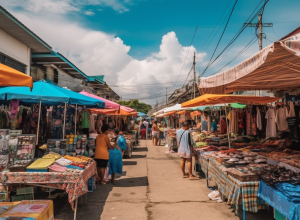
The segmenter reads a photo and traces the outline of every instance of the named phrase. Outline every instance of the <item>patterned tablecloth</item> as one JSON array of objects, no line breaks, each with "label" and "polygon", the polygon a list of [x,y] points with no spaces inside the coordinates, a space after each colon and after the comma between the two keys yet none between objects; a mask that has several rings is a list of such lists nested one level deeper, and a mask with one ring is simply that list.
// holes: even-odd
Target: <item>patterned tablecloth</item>
[{"label": "patterned tablecloth", "polygon": [[200,158],[199,162],[201,165],[202,171],[206,174],[208,170],[208,178],[215,181],[221,194],[228,199],[227,204],[234,205],[237,214],[241,205],[244,211],[257,212],[265,202],[258,197],[259,181],[246,182],[242,182],[233,177],[226,172],[226,167],[222,165],[214,159],[210,159],[208,160],[204,158]]},{"label": "patterned tablecloth", "polygon": [[[58,188],[64,190],[68,193],[68,200],[71,205],[74,211],[74,201],[79,197],[87,192],[88,192],[88,187],[87,183],[89,178],[93,176],[97,175],[97,170],[96,163],[95,161],[87,167],[80,173],[70,173],[48,172],[11,172],[1,173],[2,176],[1,181],[4,184],[25,184],[23,183],[32,184],[42,184]],[[4,175],[7,177],[3,178],[3,176]]]}]

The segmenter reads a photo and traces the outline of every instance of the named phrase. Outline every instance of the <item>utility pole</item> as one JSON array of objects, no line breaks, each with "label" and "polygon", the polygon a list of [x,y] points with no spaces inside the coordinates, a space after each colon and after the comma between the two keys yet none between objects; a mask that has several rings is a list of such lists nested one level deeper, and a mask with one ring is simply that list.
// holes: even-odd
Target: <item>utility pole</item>
[{"label": "utility pole", "polygon": [[[261,51],[263,47],[263,43],[262,41],[264,33],[263,32],[262,28],[265,27],[273,27],[273,23],[262,23],[262,14],[259,14],[258,17],[258,22],[256,23],[245,23],[244,25],[248,26],[249,27],[256,27],[256,29],[259,29],[259,32],[257,36],[259,40],[259,50]],[[258,96],[261,96],[260,91],[258,91]],[[256,95],[256,90],[255,93]]]},{"label": "utility pole", "polygon": [[248,26],[249,27],[257,27],[255,28],[259,29],[258,40],[259,38],[259,50],[262,50],[262,39],[264,34],[262,28],[265,27],[273,27],[273,23],[262,23],[262,14],[259,14],[258,17],[258,22],[256,23],[245,23],[244,25]]},{"label": "utility pole", "polygon": [[194,52],[194,60],[193,64],[194,78],[194,82],[193,85],[194,83],[193,89],[194,87],[193,91],[194,89],[194,97],[195,99],[196,91],[196,52]]},{"label": "utility pole", "polygon": [[167,87],[166,90],[166,105],[168,105],[167,92]]}]

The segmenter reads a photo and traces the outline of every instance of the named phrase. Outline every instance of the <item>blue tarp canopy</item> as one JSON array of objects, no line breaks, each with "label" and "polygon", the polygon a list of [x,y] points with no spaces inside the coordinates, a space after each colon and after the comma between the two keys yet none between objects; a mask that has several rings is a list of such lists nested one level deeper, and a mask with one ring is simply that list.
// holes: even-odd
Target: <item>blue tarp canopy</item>
[{"label": "blue tarp canopy", "polygon": [[138,115],[141,116],[146,116],[146,114],[141,112],[138,112]]},{"label": "blue tarp canopy", "polygon": [[61,103],[74,104],[90,106],[95,106],[99,108],[105,108],[105,102],[82,95],[73,91],[68,90],[42,80],[37,82],[33,83],[33,87],[32,91],[27,87],[5,87],[0,89],[0,99],[5,100],[17,99],[21,100],[25,102],[34,103],[41,101],[45,104],[54,104]]}]

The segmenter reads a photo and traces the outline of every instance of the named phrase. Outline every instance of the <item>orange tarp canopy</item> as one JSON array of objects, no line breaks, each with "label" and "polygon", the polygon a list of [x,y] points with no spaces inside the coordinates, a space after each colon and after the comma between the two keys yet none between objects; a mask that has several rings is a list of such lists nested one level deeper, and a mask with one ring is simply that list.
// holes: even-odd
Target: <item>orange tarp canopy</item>
[{"label": "orange tarp canopy", "polygon": [[189,101],[182,103],[182,107],[193,107],[210,105],[219,104],[239,103],[251,105],[254,104],[265,104],[274,102],[279,100],[281,98],[273,97],[252,96],[239,95],[235,95],[217,94],[205,94]]},{"label": "orange tarp canopy", "polygon": [[125,109],[120,108],[120,110],[104,109],[90,109],[91,113],[94,114],[98,114],[113,115],[136,115],[139,113],[135,112],[130,112],[123,110]]},{"label": "orange tarp canopy", "polygon": [[0,86],[21,86],[33,88],[33,81],[32,77],[29,76],[12,68],[0,63]]},{"label": "orange tarp canopy", "polygon": [[170,112],[156,116],[157,117],[163,117],[177,113],[175,112],[177,111],[174,111]]}]

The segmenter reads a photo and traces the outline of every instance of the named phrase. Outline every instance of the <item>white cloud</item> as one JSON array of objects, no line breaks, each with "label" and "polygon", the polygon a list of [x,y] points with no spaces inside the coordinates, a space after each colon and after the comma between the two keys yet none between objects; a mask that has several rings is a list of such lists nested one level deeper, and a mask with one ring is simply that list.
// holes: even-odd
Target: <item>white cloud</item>
[{"label": "white cloud", "polygon": [[[187,52],[190,51],[178,81],[182,85],[191,67],[194,53],[196,51],[194,47],[184,47],[180,44],[174,31],[167,33],[162,37],[162,41],[157,53],[152,54],[143,60],[137,60],[127,54],[130,50],[130,46],[126,45],[119,37],[99,31],[96,31],[81,27],[73,21],[68,20],[61,15],[58,15],[54,17],[46,13],[42,16],[32,13],[16,11],[12,13],[22,22],[56,50],[64,55],[84,72],[88,75],[105,75],[104,79],[121,96],[127,98],[135,98],[152,96],[154,94],[165,93],[165,87],[170,87],[177,78],[182,67],[182,64],[186,57]],[[196,54],[200,61],[206,56],[205,52]],[[143,100],[149,103],[154,104],[156,100]],[[141,87],[144,83],[146,87]],[[157,100],[162,100],[163,96]],[[135,88],[136,84],[140,87]]]},{"label": "white cloud", "polygon": [[85,11],[84,14],[90,16],[96,15],[95,14],[95,13],[91,11]]},{"label": "white cloud", "polygon": [[[0,3],[8,7],[13,8],[20,7],[28,11],[41,14],[46,13],[61,14],[65,14],[77,12],[83,10],[84,6],[96,6],[109,7],[116,11],[120,13],[128,12],[129,10],[127,6],[133,3],[131,1],[111,0],[88,0],[84,1],[80,0],[8,0],[10,1],[4,0],[0,0]],[[94,12],[85,11],[84,14],[91,15]]]}]

